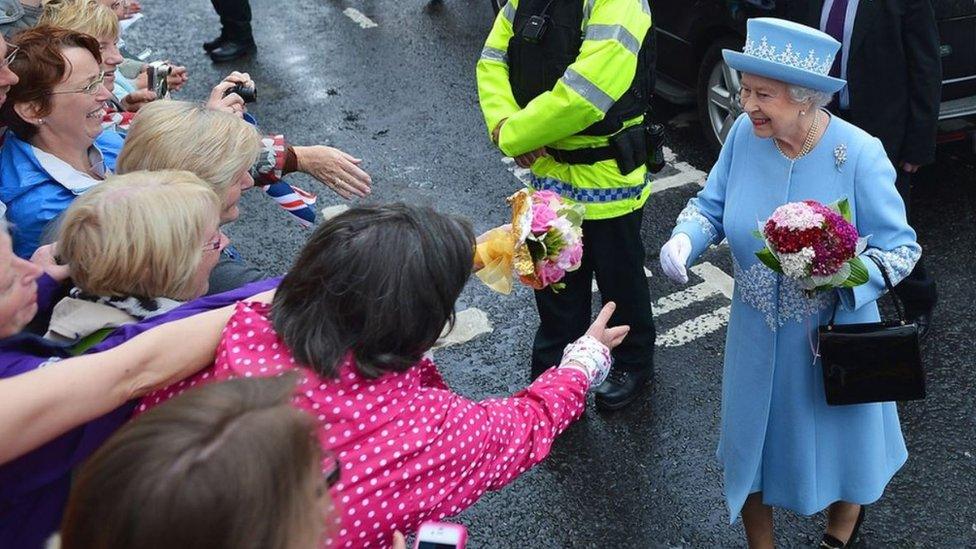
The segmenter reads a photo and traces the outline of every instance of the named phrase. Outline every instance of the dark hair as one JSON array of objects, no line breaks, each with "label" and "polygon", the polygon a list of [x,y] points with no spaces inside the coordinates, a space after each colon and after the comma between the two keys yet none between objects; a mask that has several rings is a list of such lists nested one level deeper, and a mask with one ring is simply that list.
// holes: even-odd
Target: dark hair
[{"label": "dark hair", "polygon": [[100,65],[101,57],[98,41],[89,35],[75,31],[51,26],[39,26],[19,33],[12,39],[12,44],[21,48],[8,68],[19,77],[19,82],[10,88],[5,102],[0,110],[0,124],[8,126],[21,140],[30,140],[37,132],[37,127],[23,120],[14,109],[15,104],[37,102],[40,108],[40,117],[46,116],[51,113],[52,103],[50,93],[65,77],[71,68],[63,53],[64,49],[76,47],[89,51]]},{"label": "dark hair", "polygon": [[351,349],[361,374],[376,378],[387,371],[403,371],[414,365],[435,342],[448,322],[454,323],[454,304],[471,273],[475,239],[468,221],[439,213],[430,208],[397,203],[390,205],[356,207],[337,216],[316,230],[279,286],[273,301],[272,317],[275,330],[290,349],[294,358],[324,376],[334,377],[345,353]]},{"label": "dark hair", "polygon": [[297,538],[307,535],[312,546],[321,530],[321,513],[309,508],[316,500],[316,481],[321,478],[319,449],[313,419],[289,404],[296,382],[295,374],[273,378],[232,380],[192,390],[126,424],[88,460],[75,478],[61,530],[63,549],[293,549]]}]

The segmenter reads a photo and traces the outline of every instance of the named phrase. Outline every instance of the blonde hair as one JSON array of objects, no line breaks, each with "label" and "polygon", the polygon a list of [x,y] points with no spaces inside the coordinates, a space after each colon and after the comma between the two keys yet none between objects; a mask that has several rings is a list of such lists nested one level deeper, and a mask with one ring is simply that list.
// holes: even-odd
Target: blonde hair
[{"label": "blonde hair", "polygon": [[99,39],[104,38],[117,39],[120,31],[118,19],[111,9],[92,0],[48,0],[44,3],[42,12],[37,25],[48,25],[84,33]]},{"label": "blonde hair", "polygon": [[203,256],[202,242],[207,236],[205,232],[218,223],[220,204],[218,197],[204,182],[190,172],[170,170],[153,172],[138,172],[110,177],[76,199],[64,214],[59,230],[57,249],[63,262],[69,265],[73,281],[84,292],[102,296],[134,296],[148,298],[166,297],[181,300],[193,298],[196,289],[191,286],[195,272]]},{"label": "blonde hair", "polygon": [[182,169],[190,171],[205,181],[223,200],[229,187],[235,183],[241,171],[253,165],[260,151],[260,136],[253,126],[232,114],[214,110],[189,102],[162,100],[143,106],[133,121],[116,164],[116,172],[121,174],[138,170]]}]

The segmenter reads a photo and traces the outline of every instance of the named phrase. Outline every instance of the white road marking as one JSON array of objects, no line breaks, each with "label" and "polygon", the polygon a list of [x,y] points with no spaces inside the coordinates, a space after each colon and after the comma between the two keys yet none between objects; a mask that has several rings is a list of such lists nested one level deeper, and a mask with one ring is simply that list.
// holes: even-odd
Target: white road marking
[{"label": "white road marking", "polygon": [[348,210],[349,206],[342,204],[338,204],[340,205],[336,205],[322,208],[320,212],[322,218],[322,222],[328,220]]},{"label": "white road marking", "polygon": [[378,26],[375,22],[358,10],[349,6],[342,12],[348,17],[359,25],[362,29],[374,28]]},{"label": "white road marking", "polygon": [[653,311],[656,316],[664,315],[672,311],[686,307],[694,303],[703,301],[713,296],[720,295],[720,291],[712,285],[706,282],[704,282],[666,296],[658,300],[653,306]]},{"label": "white road marking", "polygon": [[454,329],[446,334],[448,328],[446,325],[444,332],[432,348],[436,349],[465,343],[481,335],[493,332],[493,328],[485,312],[477,308],[469,308],[457,313]]},{"label": "white road marking", "polygon": [[691,171],[680,171],[676,174],[661,178],[652,180],[652,195],[665,190],[680,187],[694,183],[703,188],[707,175],[703,172],[696,170]]},{"label": "white road marking", "polygon": [[675,347],[683,345],[717,331],[727,324],[731,306],[725,306],[716,310],[685,322],[669,330],[662,335],[657,337],[656,344],[665,347]]},{"label": "white road marking", "polygon": [[733,295],[734,285],[734,279],[723,271],[717,267],[708,262],[703,262],[699,264],[691,267],[691,271],[705,280],[705,283],[712,285],[717,290],[721,292],[727,298],[731,300]]}]

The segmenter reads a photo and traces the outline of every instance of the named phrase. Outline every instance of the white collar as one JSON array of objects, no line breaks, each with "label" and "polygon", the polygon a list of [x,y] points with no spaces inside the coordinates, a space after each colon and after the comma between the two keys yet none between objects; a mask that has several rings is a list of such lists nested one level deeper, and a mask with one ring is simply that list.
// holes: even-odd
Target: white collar
[{"label": "white collar", "polygon": [[[102,181],[97,179],[91,175],[77,170],[61,159],[32,145],[32,150],[41,166],[53,179],[76,195],[80,195]],[[92,166],[94,174],[101,178],[112,173],[105,169],[103,155],[97,147],[91,146],[88,151],[88,156]]]}]

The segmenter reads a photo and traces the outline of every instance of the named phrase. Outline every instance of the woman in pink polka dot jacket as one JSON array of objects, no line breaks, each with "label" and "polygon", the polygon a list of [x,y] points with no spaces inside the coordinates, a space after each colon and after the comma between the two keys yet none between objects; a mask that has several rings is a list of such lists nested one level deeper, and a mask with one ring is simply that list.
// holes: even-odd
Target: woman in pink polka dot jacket
[{"label": "woman in pink polka dot jacket", "polygon": [[145,398],[139,409],[154,406],[192,385],[237,377],[270,376],[297,369],[302,375],[292,403],[316,418],[320,445],[338,455],[342,474],[332,494],[341,511],[340,523],[322,547],[387,547],[394,530],[414,531],[422,521],[453,516],[474,503],[485,491],[499,489],[548,455],[554,439],[583,413],[586,391],[600,383],[611,365],[609,351],[623,340],[629,327],[605,327],[615,307],[608,303],[585,336],[567,347],[561,363],[514,396],[474,402],[449,390],[428,354],[447,321],[453,321],[454,304],[469,277],[473,259],[474,238],[469,223],[426,208],[398,204],[353,208],[319,227],[278,289],[272,305],[242,302],[226,327],[215,367]]}]

